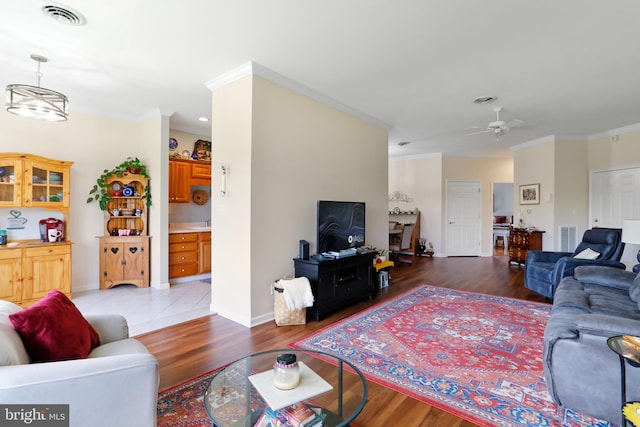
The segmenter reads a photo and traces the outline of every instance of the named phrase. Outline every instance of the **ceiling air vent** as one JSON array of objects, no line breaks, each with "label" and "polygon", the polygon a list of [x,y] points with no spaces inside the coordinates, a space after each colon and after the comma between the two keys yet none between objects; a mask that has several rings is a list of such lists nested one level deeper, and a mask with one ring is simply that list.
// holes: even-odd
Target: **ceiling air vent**
[{"label": "ceiling air vent", "polygon": [[42,10],[44,14],[60,22],[68,25],[79,26],[86,24],[86,19],[78,12],[66,6],[61,5],[57,4],[49,4],[42,7]]}]

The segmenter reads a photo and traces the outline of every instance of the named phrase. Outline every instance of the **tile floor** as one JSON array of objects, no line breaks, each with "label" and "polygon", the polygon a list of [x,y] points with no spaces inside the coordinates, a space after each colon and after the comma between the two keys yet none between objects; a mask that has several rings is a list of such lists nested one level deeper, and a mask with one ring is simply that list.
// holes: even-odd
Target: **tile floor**
[{"label": "tile floor", "polygon": [[128,320],[130,337],[164,327],[212,314],[209,309],[211,301],[211,284],[203,281],[193,281],[170,285],[170,289],[138,288],[132,285],[121,285],[105,290],[96,290],[75,292],[72,299],[81,312],[89,314],[116,313],[122,315]]}]

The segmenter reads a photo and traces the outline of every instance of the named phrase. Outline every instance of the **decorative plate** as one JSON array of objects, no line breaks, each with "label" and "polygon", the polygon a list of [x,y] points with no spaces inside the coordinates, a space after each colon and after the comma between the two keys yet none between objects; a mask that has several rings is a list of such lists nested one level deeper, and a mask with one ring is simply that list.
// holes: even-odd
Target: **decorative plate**
[{"label": "decorative plate", "polygon": [[209,198],[209,196],[206,191],[202,190],[195,190],[192,195],[192,199],[195,204],[198,205],[202,205],[206,204]]},{"label": "decorative plate", "polygon": [[134,194],[135,190],[133,187],[129,186],[124,186],[122,189],[122,195],[126,197],[132,197]]},{"label": "decorative plate", "polygon": [[400,213],[400,209],[399,207],[395,207],[393,210],[394,214],[398,214]]},{"label": "decorative plate", "polygon": [[187,159],[189,159],[191,157],[191,153],[187,150],[183,150],[182,153],[182,158]]},{"label": "decorative plate", "polygon": [[111,189],[115,192],[120,191],[121,187],[120,183],[118,182],[113,182],[111,185]]},{"label": "decorative plate", "polygon": [[169,138],[169,149],[172,151],[176,150],[178,146],[178,142],[177,139],[173,138]]}]

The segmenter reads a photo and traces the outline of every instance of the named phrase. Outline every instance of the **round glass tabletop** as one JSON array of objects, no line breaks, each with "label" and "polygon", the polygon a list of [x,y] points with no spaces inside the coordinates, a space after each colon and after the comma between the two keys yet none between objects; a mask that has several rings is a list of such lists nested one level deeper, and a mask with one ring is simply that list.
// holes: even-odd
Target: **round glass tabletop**
[{"label": "round glass tabletop", "polygon": [[[322,418],[323,427],[346,426],[362,411],[367,400],[368,388],[366,380],[361,372],[354,365],[339,357],[318,351],[293,349],[277,349],[254,354],[233,362],[222,369],[215,375],[205,393],[204,406],[217,427],[255,427],[265,411],[272,413],[290,405],[302,402]],[[292,390],[278,390],[273,383],[273,368],[277,356],[283,353],[295,353],[300,369],[300,384]]]}]

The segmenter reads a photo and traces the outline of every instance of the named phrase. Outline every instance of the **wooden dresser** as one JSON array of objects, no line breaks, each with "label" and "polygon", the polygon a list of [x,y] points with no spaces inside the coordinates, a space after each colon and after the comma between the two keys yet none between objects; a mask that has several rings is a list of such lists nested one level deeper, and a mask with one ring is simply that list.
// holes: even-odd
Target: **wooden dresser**
[{"label": "wooden dresser", "polygon": [[520,265],[524,265],[528,251],[531,250],[542,250],[542,235],[544,231],[537,230],[533,231],[529,231],[524,229],[511,228],[509,236],[508,250],[509,256],[509,267],[513,262],[520,266]]}]

